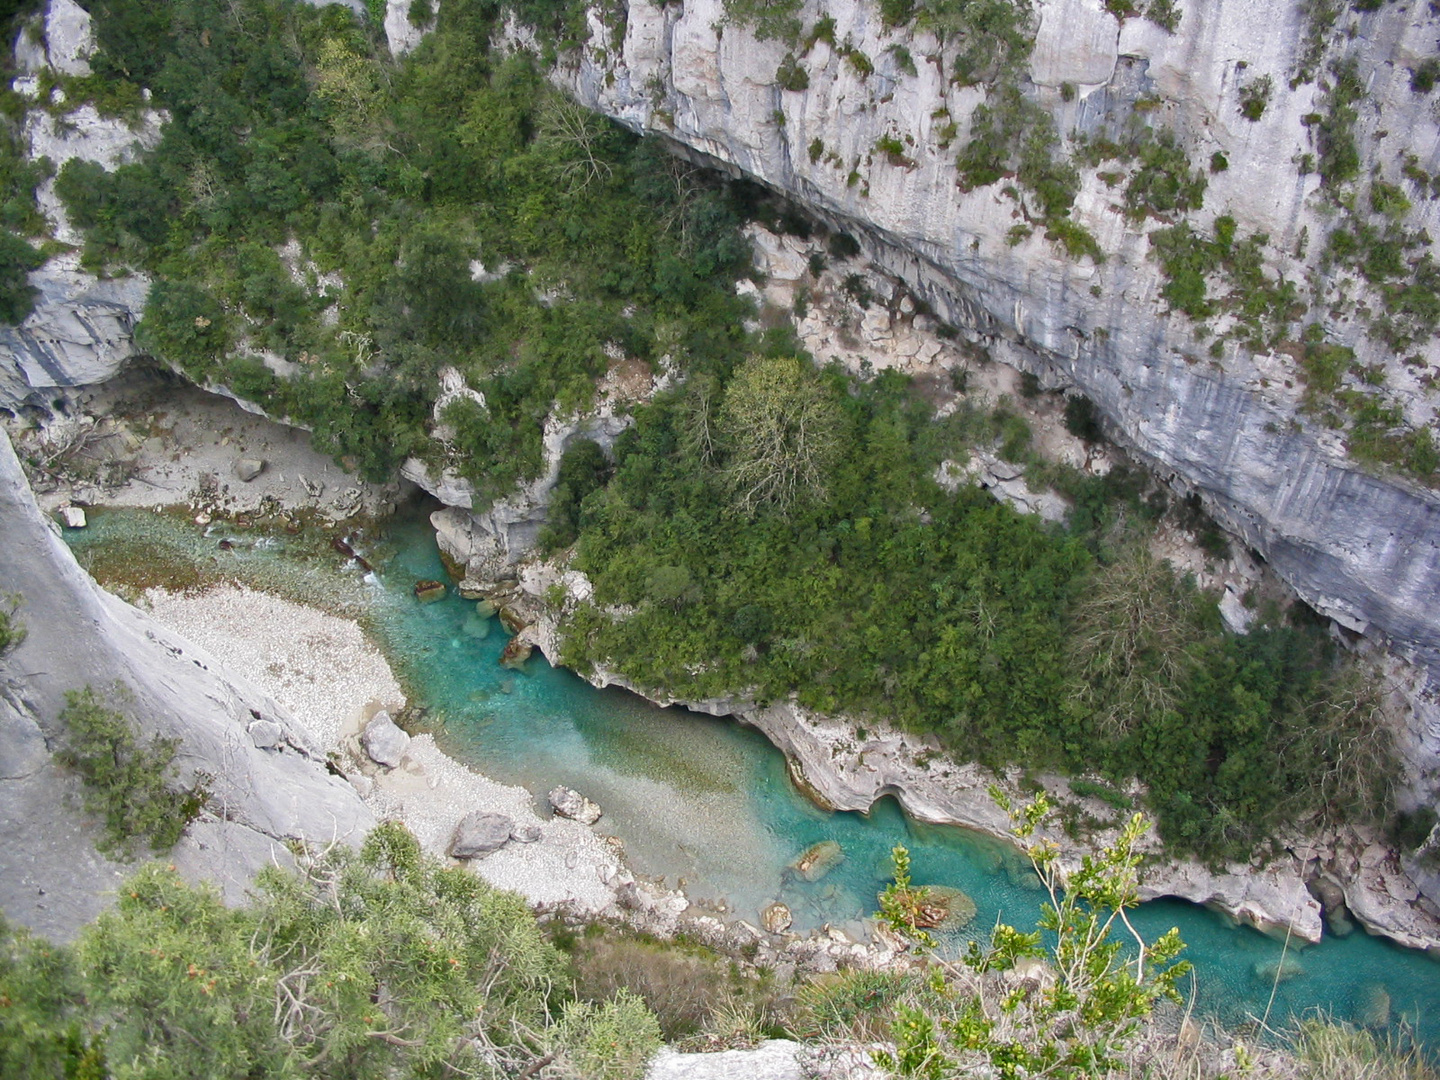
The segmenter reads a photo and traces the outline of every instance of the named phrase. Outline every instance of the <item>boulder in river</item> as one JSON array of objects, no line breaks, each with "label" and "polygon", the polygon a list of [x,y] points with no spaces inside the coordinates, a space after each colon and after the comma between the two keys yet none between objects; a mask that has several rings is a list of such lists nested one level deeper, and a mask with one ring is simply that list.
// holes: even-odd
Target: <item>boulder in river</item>
[{"label": "boulder in river", "polygon": [[557,786],[548,793],[548,799],[556,815],[574,820],[586,825],[593,825],[603,814],[598,805],[574,790],[563,786]]},{"label": "boulder in river", "polygon": [[62,522],[67,529],[84,529],[87,525],[86,515],[83,508],[71,505],[62,507],[59,512]]},{"label": "boulder in river", "polygon": [[790,869],[805,881],[814,882],[819,880],[844,861],[844,854],[840,844],[833,840],[826,840],[813,845],[790,864]]},{"label": "boulder in river", "polygon": [[789,929],[792,923],[792,914],[788,906],[778,901],[767,906],[761,913],[761,924],[768,933],[775,934],[780,934]]},{"label": "boulder in river", "polygon": [[423,604],[432,603],[445,598],[448,590],[444,583],[433,579],[427,579],[416,582],[413,588],[415,597]]},{"label": "boulder in river", "polygon": [[515,822],[509,817],[500,813],[473,811],[464,816],[457,825],[447,850],[452,857],[460,859],[472,859],[487,855],[509,843]]},{"label": "boulder in river", "polygon": [[1297,958],[1291,955],[1287,955],[1281,958],[1259,961],[1253,967],[1254,973],[1262,980],[1268,982],[1287,982],[1305,974],[1305,970]]},{"label": "boulder in river", "polygon": [[924,898],[921,905],[923,918],[917,918],[917,926],[947,932],[960,930],[973,921],[978,911],[977,906],[970,896],[960,889],[946,886],[928,886],[923,888]]},{"label": "boulder in river", "polygon": [[411,737],[395,724],[388,712],[381,710],[369,721],[362,735],[362,746],[373,761],[390,768],[398,767],[401,763]]},{"label": "boulder in river", "polygon": [[505,647],[500,656],[500,665],[513,670],[520,670],[533,652],[533,646],[517,638],[513,638]]}]

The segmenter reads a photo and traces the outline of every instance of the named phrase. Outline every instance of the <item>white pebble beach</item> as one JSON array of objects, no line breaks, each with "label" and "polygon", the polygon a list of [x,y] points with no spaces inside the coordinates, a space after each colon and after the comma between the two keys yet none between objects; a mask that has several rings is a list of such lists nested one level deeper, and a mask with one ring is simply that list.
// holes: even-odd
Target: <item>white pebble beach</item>
[{"label": "white pebble beach", "polygon": [[[152,589],[145,594],[145,605],[155,619],[210,652],[222,664],[276,699],[323,750],[346,754],[365,719],[380,706],[394,711],[404,705],[404,694],[387,661],[356,622],[241,586],[222,584],[191,594]],[[569,820],[539,816],[529,790],[491,780],[448,757],[428,734],[412,738],[401,766],[388,770],[351,753],[351,763],[375,781],[364,797],[380,817],[403,820],[427,850],[442,856],[459,819],[474,810],[506,814],[518,825],[540,825],[541,841],[528,844],[515,842],[470,864],[490,883],[518,892],[534,905],[565,905],[578,912],[597,913],[613,905],[619,882],[627,877],[613,852],[592,829]]]}]

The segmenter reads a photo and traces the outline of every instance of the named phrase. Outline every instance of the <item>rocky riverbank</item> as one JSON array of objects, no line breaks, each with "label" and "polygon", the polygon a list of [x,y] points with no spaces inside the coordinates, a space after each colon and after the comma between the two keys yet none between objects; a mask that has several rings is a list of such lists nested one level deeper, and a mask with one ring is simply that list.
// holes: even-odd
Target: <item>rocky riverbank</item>
[{"label": "rocky riverbank", "polygon": [[[1254,864],[1232,864],[1216,871],[1196,862],[1169,858],[1157,838],[1150,837],[1141,881],[1142,899],[1174,897],[1202,904],[1272,935],[1319,941],[1328,923],[1332,932],[1348,932],[1351,917],[1370,932],[1440,955],[1440,913],[1422,894],[1382,837],[1356,830],[1313,836],[1278,837],[1275,856]],[[698,712],[734,718],[759,729],[786,756],[796,781],[817,802],[836,809],[867,811],[878,799],[893,795],[913,817],[929,823],[961,825],[1004,840],[1011,839],[1010,821],[991,796],[992,785],[1019,802],[1026,798],[1018,773],[998,775],[977,765],[952,762],[930,740],[868,724],[864,736],[847,720],[816,715],[789,701],[761,706],[740,696],[688,702],[632,683],[614,672],[599,668],[582,675],[595,686],[621,685],[661,705],[677,704]],[[520,640],[558,661],[557,614],[548,603],[558,585],[570,603],[590,594],[584,575],[551,562],[524,561],[502,580],[467,583],[473,595],[484,594],[503,607]],[[1076,865],[1084,854],[1112,840],[1121,818],[1111,806],[1076,793],[1063,776],[1030,776],[1045,786],[1056,805],[1087,822],[1087,842],[1079,844],[1053,825],[1046,835],[1062,846],[1062,864]],[[443,510],[434,516],[440,543],[460,565],[466,563],[465,537],[453,531],[454,514]]]}]

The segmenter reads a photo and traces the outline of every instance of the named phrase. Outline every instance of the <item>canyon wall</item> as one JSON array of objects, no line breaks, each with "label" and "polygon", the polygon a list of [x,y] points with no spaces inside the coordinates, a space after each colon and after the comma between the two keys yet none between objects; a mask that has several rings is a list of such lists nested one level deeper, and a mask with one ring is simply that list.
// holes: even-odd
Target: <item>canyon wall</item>
[{"label": "canyon wall", "polygon": [[[1169,311],[1149,235],[1170,221],[1124,215],[1121,182],[1084,167],[1071,218],[1091,232],[1105,259],[1073,258],[1044,236],[1006,181],[965,191],[954,164],[985,91],[952,82],[947,65],[955,47],[927,33],[888,28],[864,0],[807,2],[798,17],[803,28],[833,17],[830,40],[762,40],[727,16],[722,0],[656,5],[636,0],[615,31],[594,20],[591,44],[556,77],[581,100],[637,131],[659,134],[696,159],[760,181],[858,239],[865,251],[987,355],[1039,374],[1046,385],[1075,387],[1098,404],[1114,437],[1181,490],[1198,492],[1219,521],[1253,548],[1317,610],[1433,669],[1440,657],[1440,620],[1431,599],[1440,587],[1440,502],[1432,491],[1394,474],[1362,469],[1345,455],[1345,439],[1302,409],[1306,377],[1291,348],[1257,354],[1228,339],[1213,353],[1197,342],[1191,320]],[[1403,359],[1367,332],[1364,284],[1324,265],[1321,255],[1336,210],[1320,197],[1321,178],[1296,164],[1316,153],[1315,127],[1327,101],[1316,81],[1289,87],[1311,27],[1292,0],[1183,2],[1174,34],[1138,17],[1118,21],[1098,0],[1048,0],[1036,6],[1036,38],[1022,92],[1052,115],[1064,142],[1109,130],[1140,103],[1150,125],[1174,131],[1198,170],[1220,153],[1229,167],[1209,175],[1203,206],[1188,219],[1204,235],[1222,213],[1236,220],[1239,234],[1264,233],[1270,274],[1312,283],[1310,302],[1330,341],[1350,346],[1411,430],[1433,426],[1436,400],[1429,383],[1440,353],[1428,337]],[[1426,6],[1389,4],[1372,13],[1341,12],[1328,56],[1353,56],[1365,91],[1355,129],[1362,160],[1396,182],[1404,153],[1428,169],[1440,159],[1433,103],[1411,88],[1411,71],[1432,53],[1440,23]],[[1273,94],[1258,121],[1241,115],[1241,90],[1268,77]],[[1405,226],[1440,235],[1440,204],[1417,196]],[[1424,758],[1440,753],[1440,716],[1428,709],[1422,693]],[[779,73],[788,55],[805,71],[804,89],[783,89]]]}]

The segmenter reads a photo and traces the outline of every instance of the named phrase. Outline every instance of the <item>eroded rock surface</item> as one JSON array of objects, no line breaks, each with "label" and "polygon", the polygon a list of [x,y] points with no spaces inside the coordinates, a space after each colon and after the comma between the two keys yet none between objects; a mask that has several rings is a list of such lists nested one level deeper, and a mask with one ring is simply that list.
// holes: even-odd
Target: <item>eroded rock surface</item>
[{"label": "eroded rock surface", "polygon": [[[7,916],[52,938],[66,939],[113,901],[113,891],[128,870],[95,851],[100,823],[81,811],[80,780],[56,764],[52,755],[66,734],[60,718],[67,692],[90,686],[135,720],[144,739],[153,734],[180,740],[175,772],[183,781],[198,771],[210,774],[211,802],[171,857],[187,876],[217,881],[235,898],[260,866],[285,857],[285,840],[300,839],[320,844],[358,840],[375,821],[352,787],[327,771],[324,758],[299,725],[270,697],[218,669],[210,655],[100,588],[84,573],[35,504],[7,437],[0,436],[0,595],[19,594],[18,616],[28,632],[22,644],[0,659],[0,733],[4,733],[0,771],[0,907]],[[268,750],[257,747],[250,727],[258,721],[274,725],[283,733]]]}]

